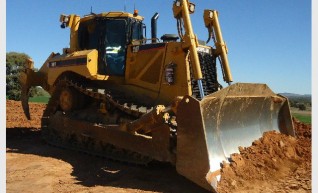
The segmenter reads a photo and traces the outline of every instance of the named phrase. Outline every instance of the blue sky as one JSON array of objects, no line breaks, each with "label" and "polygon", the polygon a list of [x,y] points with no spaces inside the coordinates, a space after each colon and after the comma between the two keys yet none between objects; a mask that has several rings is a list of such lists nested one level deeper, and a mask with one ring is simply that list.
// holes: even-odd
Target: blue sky
[{"label": "blue sky", "polygon": [[[191,15],[194,31],[200,40],[206,40],[208,35],[202,17],[204,9],[215,9],[219,11],[219,17],[224,39],[226,41],[229,52],[229,60],[234,82],[242,82],[265,83],[275,92],[289,92],[301,94],[311,94],[311,0],[264,0],[260,1],[250,0],[233,1],[207,0],[192,0],[196,5],[196,12]],[[44,0],[8,0],[6,4],[6,52],[14,51],[27,53],[35,62],[35,67],[39,68],[50,54],[52,52],[61,52],[63,47],[69,47],[69,29],[60,29],[59,17],[61,13],[68,14],[76,13],[81,16],[89,13],[92,5],[93,12],[97,13],[111,11],[124,11],[125,3],[128,12],[132,12],[135,6],[139,11],[140,15],[144,16],[147,27],[147,36],[150,37],[150,19],[156,11],[160,14],[158,22],[158,37],[166,33],[177,33],[176,24],[172,11],[172,0],[155,1],[151,0],[119,0],[115,1],[105,0],[83,0],[79,1],[71,0],[60,1]],[[221,74],[219,74],[219,81],[223,82]]]}]

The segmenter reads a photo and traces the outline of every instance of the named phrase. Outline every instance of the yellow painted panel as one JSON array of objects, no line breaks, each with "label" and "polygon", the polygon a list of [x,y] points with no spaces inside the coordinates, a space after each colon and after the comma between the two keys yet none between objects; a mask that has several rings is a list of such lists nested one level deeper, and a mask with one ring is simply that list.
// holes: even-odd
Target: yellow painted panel
[{"label": "yellow painted panel", "polygon": [[82,51],[74,52],[73,53],[66,55],[55,56],[47,62],[48,68],[48,83],[49,85],[53,85],[56,80],[62,73],[67,72],[73,72],[78,74],[84,77],[94,79],[94,77],[98,77],[97,74],[98,54],[97,50],[86,50]]}]

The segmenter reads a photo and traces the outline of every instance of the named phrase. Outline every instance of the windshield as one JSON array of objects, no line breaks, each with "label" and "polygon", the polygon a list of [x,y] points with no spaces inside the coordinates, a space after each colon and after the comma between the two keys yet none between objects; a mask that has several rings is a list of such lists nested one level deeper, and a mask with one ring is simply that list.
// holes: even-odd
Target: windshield
[{"label": "windshield", "polygon": [[127,38],[126,33],[126,20],[120,19],[116,19],[114,20],[106,20],[106,24],[104,39],[105,43],[106,63],[106,70],[107,74],[112,75],[123,75],[124,73],[126,48],[125,47]]},{"label": "windshield", "polygon": [[78,35],[79,42],[79,46],[81,50],[90,49],[98,49],[98,74],[117,75],[124,75],[125,65],[125,60],[127,37],[127,19],[119,18],[114,19],[104,18],[97,18],[94,20],[92,20],[81,23],[79,29],[79,37]]}]

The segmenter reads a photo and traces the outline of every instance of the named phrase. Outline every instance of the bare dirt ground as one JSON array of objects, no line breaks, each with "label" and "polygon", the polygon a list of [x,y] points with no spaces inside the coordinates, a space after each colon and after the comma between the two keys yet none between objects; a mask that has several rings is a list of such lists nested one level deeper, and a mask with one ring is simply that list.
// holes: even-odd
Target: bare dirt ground
[{"label": "bare dirt ground", "polygon": [[[206,191],[176,173],[175,168],[169,165],[155,163],[149,166],[137,166],[120,163],[101,158],[91,156],[76,152],[49,146],[41,138],[40,121],[45,105],[30,103],[31,121],[25,119],[20,102],[12,101],[7,101],[6,106],[7,117],[6,134],[6,192],[10,193],[21,192],[31,193],[36,192],[53,192],[82,193],[90,192],[95,193],[99,192],[140,193],[152,192],[177,193],[205,193]],[[272,132],[267,133],[260,139],[255,141],[251,147],[240,149],[241,153],[232,155],[232,161],[228,164],[223,164],[219,186],[219,193],[228,192],[311,192],[311,126],[302,124],[294,120],[297,133],[297,137],[295,138]]]}]

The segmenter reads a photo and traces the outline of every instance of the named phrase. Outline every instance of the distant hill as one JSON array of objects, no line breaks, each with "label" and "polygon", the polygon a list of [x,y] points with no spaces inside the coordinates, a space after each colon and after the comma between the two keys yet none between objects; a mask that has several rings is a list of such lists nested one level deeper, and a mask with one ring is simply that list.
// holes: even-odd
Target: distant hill
[{"label": "distant hill", "polygon": [[304,98],[309,98],[307,97],[311,98],[311,94],[304,94],[304,95],[292,93],[279,93],[279,94],[284,96],[287,97],[293,97],[291,98],[295,97]]},{"label": "distant hill", "polygon": [[311,108],[311,94],[303,94],[305,95],[290,93],[279,93],[279,94],[288,98],[292,107],[298,107],[299,104],[305,104],[306,106],[310,106]]}]

